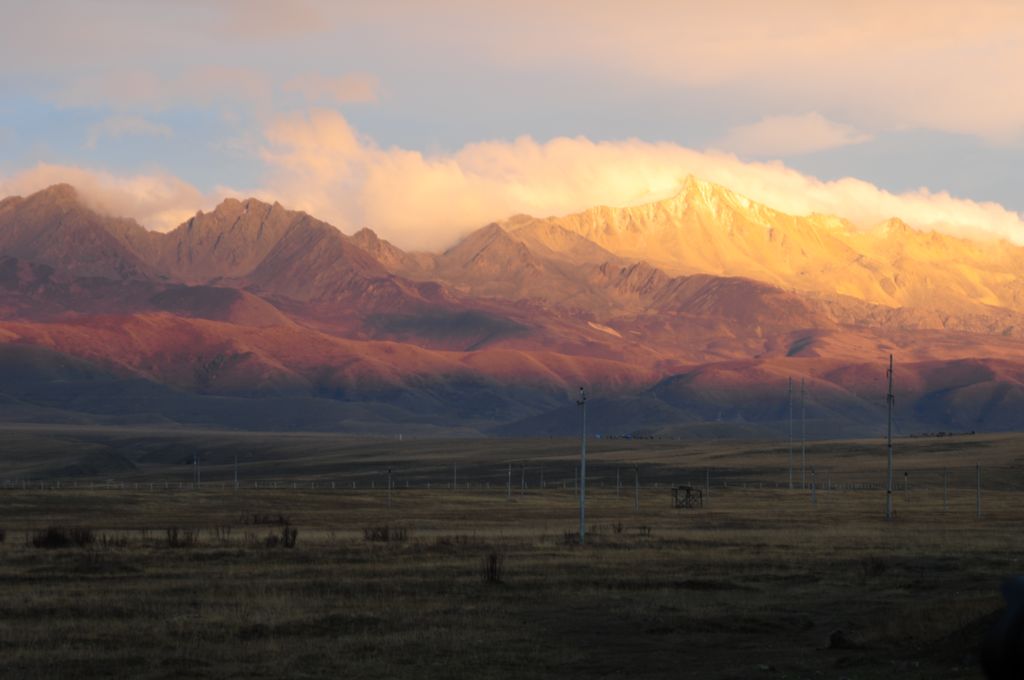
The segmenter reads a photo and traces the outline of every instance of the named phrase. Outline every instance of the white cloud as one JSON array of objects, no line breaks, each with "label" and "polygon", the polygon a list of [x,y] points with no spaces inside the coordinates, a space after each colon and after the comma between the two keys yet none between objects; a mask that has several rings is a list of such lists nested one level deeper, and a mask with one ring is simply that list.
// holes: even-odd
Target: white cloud
[{"label": "white cloud", "polygon": [[27,194],[60,181],[75,185],[97,210],[110,214],[132,217],[149,227],[164,230],[173,228],[200,209],[209,209],[224,195],[252,195],[321,217],[348,232],[367,225],[404,248],[440,250],[475,228],[520,212],[542,216],[566,214],[599,205],[632,205],[671,196],[689,174],[715,182],[777,209],[794,214],[822,213],[839,215],[866,226],[896,215],[916,227],[964,235],[1000,237],[1024,245],[1023,216],[994,203],[981,203],[923,189],[897,195],[853,177],[827,182],[797,172],[778,162],[745,162],[726,152],[697,151],[669,143],[652,143],[633,139],[597,142],[583,137],[560,137],[541,143],[529,137],[470,143],[453,152],[428,154],[396,147],[382,147],[358,132],[337,112],[319,110],[282,118],[267,127],[261,157],[268,173],[261,189],[241,191],[221,187],[208,194],[179,179],[161,172],[120,176],[99,170],[72,166],[41,164],[0,181],[0,195]]},{"label": "white cloud", "polygon": [[735,127],[711,146],[744,156],[763,158],[778,158],[804,154],[851,145],[863,143],[870,140],[872,136],[847,125],[830,121],[815,111],[801,115],[787,115],[766,117],[755,123]]},{"label": "white cloud", "polygon": [[134,218],[146,227],[162,231],[170,230],[192,216],[199,209],[212,206],[216,197],[205,195],[193,186],[173,176],[158,172],[125,176],[118,176],[105,171],[68,165],[39,164],[7,178],[0,177],[0,196],[27,195],[57,183],[67,183],[75,186],[81,196],[91,208],[104,214]]},{"label": "white cloud", "polygon": [[744,162],[729,153],[701,152],[668,143],[651,143],[633,139],[601,143],[578,137],[538,142],[530,138],[472,143],[452,153],[425,154],[395,147],[384,148],[354,130],[339,113],[321,110],[281,118],[268,127],[263,155],[270,175],[259,194],[307,211],[348,231],[368,225],[402,247],[434,250],[445,247],[470,230],[520,212],[542,216],[564,214],[599,205],[629,205],[673,195],[688,173],[715,182],[777,209],[794,214],[823,213],[840,215],[866,226],[897,215],[914,226],[955,233],[982,232],[1024,244],[1024,224],[1020,215],[993,203],[981,203],[923,190],[896,195],[853,177],[825,183],[777,163]]},{"label": "white cloud", "polygon": [[147,136],[170,137],[173,132],[169,126],[149,121],[141,117],[122,115],[109,117],[90,127],[85,146],[91,149],[96,148],[98,141],[102,138],[117,138],[125,136]]}]

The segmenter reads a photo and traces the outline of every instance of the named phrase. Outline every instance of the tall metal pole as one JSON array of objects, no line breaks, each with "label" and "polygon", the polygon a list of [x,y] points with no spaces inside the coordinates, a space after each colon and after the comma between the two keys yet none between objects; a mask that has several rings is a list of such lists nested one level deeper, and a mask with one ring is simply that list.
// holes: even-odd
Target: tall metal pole
[{"label": "tall metal pole", "polygon": [[640,496],[639,477],[638,466],[634,466],[635,489],[634,510],[635,512],[639,512],[640,504]]},{"label": "tall metal pole", "polygon": [[788,381],[789,422],[789,490],[793,489],[794,437],[794,417],[793,394],[793,382],[791,376]]},{"label": "tall metal pole", "polygon": [[802,422],[801,429],[801,488],[806,490],[806,421],[805,398],[805,389],[804,380],[802,377],[801,382],[801,393],[800,397]]},{"label": "tall metal pole", "polygon": [[976,466],[976,514],[979,519],[982,515],[981,506],[981,477],[980,462]]},{"label": "tall metal pole", "polygon": [[888,469],[886,505],[886,519],[889,520],[893,519],[893,496],[894,474],[894,462],[892,438],[893,412],[895,398],[893,392],[893,355],[890,353],[890,362],[887,374],[888,380],[887,404],[888,410],[887,444],[888,452]]},{"label": "tall metal pole", "polygon": [[616,495],[619,496],[621,495],[621,469],[617,467],[616,472]]},{"label": "tall metal pole", "polygon": [[812,465],[811,473],[812,473],[811,491],[812,491],[812,503],[816,508],[817,503],[816,488],[816,474],[815,469]]},{"label": "tall metal pole", "polygon": [[512,465],[511,461],[508,465],[507,491],[507,498],[510,499],[511,497],[511,487]]},{"label": "tall metal pole", "polygon": [[582,423],[581,436],[581,453],[579,495],[579,541],[582,546],[585,542],[585,515],[586,493],[586,441],[587,437],[586,420],[586,395],[583,387],[581,386],[579,392],[580,396],[576,403],[581,408],[581,419]]}]

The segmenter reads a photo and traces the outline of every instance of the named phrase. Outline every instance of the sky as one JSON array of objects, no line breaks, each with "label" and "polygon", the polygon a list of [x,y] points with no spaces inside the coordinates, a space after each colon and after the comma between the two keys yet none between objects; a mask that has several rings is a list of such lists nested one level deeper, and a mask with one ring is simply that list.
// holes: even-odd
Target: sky
[{"label": "sky", "polygon": [[367,225],[404,248],[438,250],[475,228],[517,213],[560,215],[598,205],[628,205],[670,196],[687,175],[697,175],[790,213],[836,213],[865,226],[897,215],[918,228],[1024,241],[1024,194],[1019,189],[1024,157],[1024,4],[1015,1],[873,0],[843,3],[798,0],[693,2],[686,0],[517,2],[343,2],[242,0],[161,2],[0,0],[0,195],[29,193],[59,181],[74,184],[96,208],[164,231],[229,196],[253,196],[307,211],[349,233]]}]

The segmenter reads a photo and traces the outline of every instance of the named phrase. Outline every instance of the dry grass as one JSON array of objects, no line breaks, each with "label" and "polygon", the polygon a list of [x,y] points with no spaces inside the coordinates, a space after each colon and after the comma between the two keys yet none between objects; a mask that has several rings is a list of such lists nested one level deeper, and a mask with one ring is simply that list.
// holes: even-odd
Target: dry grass
[{"label": "dry grass", "polygon": [[[565,544],[564,534],[576,530],[575,498],[560,487],[559,464],[571,461],[566,442],[462,442],[446,451],[435,441],[405,447],[395,469],[418,469],[418,483],[388,491],[341,484],[387,459],[380,442],[349,443],[334,455],[263,451],[259,465],[274,469],[279,488],[220,488],[212,462],[204,490],[163,489],[159,481],[190,472],[134,458],[136,468],[91,491],[86,482],[0,490],[5,540],[0,546],[0,639],[5,677],[469,677],[920,678],[981,677],[970,657],[998,602],[1000,580],[1022,570],[1024,500],[1015,453],[1021,438],[979,438],[962,445],[972,458],[958,469],[948,512],[942,513],[941,469],[957,456],[955,440],[901,442],[901,460],[912,472],[910,494],[896,496],[897,521],[882,520],[884,494],[876,490],[818,491],[816,508],[808,492],[774,488],[785,477],[778,451],[731,444],[673,453],[664,441],[595,446],[594,465],[610,470],[642,460],[651,485],[642,489],[641,512],[634,513],[630,484],[619,497],[611,486],[591,485],[587,547]],[[865,484],[879,481],[877,449],[837,443],[815,449],[819,480],[827,463],[836,482]],[[500,475],[503,461],[525,452],[543,460],[552,488],[507,494]],[[714,460],[718,481],[704,510],[672,510],[666,484],[698,480],[699,464]],[[32,538],[50,527],[75,527],[96,537],[80,547],[36,549]],[[1002,470],[985,493],[983,519],[974,517],[973,462],[979,456],[984,466]],[[448,466],[435,463],[458,456],[460,477],[476,488],[444,489]],[[405,529],[405,540],[366,540],[366,529]],[[139,457],[150,456],[160,437],[148,435]],[[281,531],[298,529],[298,540],[287,549]],[[17,454],[3,465],[25,465],[30,456]],[[93,432],[93,446],[112,444]]]}]

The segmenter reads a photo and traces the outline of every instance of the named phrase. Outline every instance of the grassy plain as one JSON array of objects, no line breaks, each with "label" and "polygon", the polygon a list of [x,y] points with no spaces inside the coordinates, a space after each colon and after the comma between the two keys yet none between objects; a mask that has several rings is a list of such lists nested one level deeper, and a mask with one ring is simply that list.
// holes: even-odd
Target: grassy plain
[{"label": "grassy plain", "polygon": [[[661,678],[979,678],[974,650],[1001,605],[997,587],[1006,576],[1024,572],[1024,435],[904,439],[897,441],[896,521],[883,520],[884,482],[885,452],[880,442],[816,442],[808,447],[806,481],[813,465],[816,491],[788,489],[788,447],[773,444],[619,440],[590,442],[587,547],[572,543],[578,515],[572,487],[577,444],[567,440],[412,441],[340,439],[328,436],[22,427],[5,429],[0,464],[0,589],[0,676],[16,678],[71,677]],[[32,543],[49,526],[89,528],[95,540],[86,546],[48,549]],[[711,494],[704,509],[671,509],[668,486],[682,481],[703,487],[710,468]],[[366,541],[365,528],[404,528],[406,540]],[[267,546],[283,533],[279,515],[298,531],[295,547]],[[500,583],[482,578],[491,554],[502,559]],[[975,463],[982,465],[982,517],[976,517]],[[202,488],[191,488],[194,452],[200,453]],[[640,511],[634,511],[633,465],[640,471]],[[948,510],[943,503],[943,469],[949,469]],[[174,528],[185,545],[171,546],[167,530]],[[236,455],[241,488],[233,488]],[[387,467],[395,488],[387,499]],[[512,461],[512,497],[506,486]]]}]

